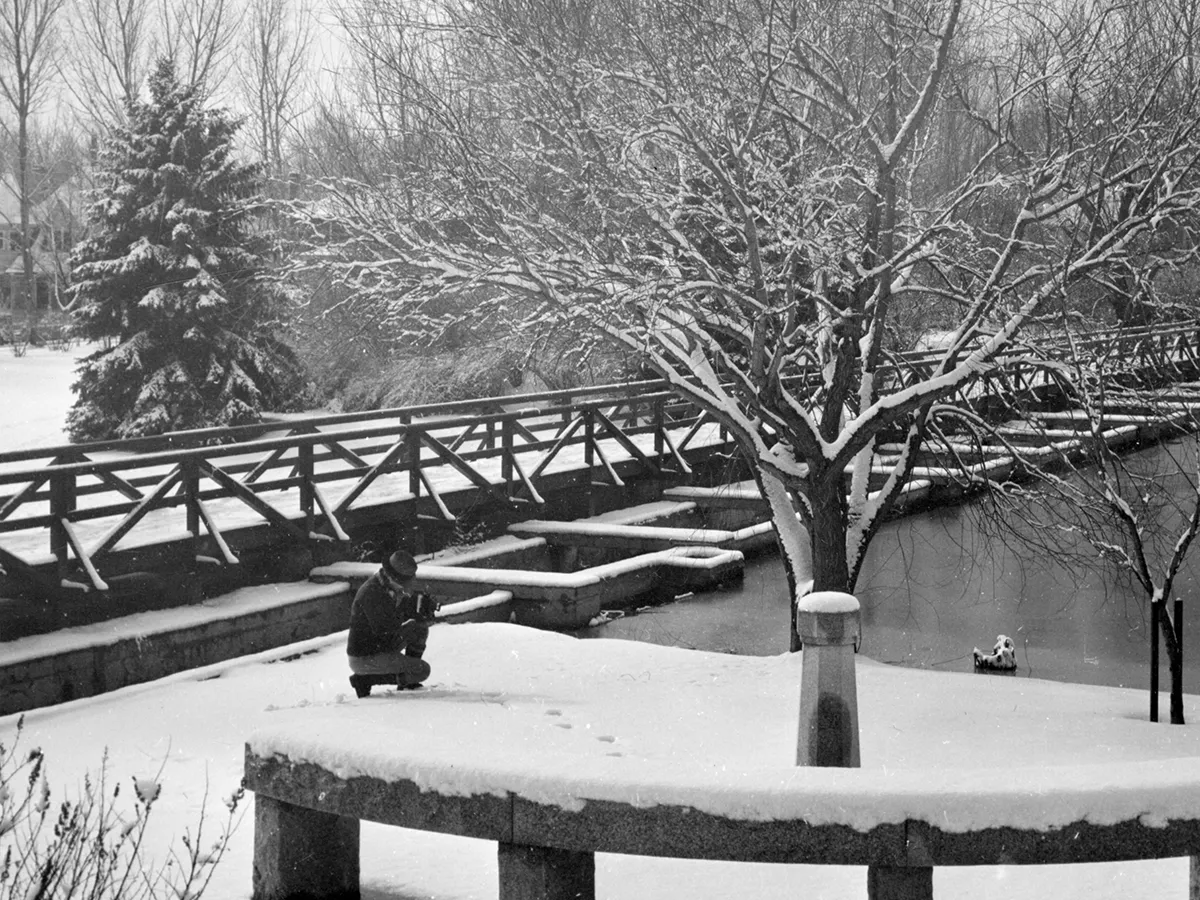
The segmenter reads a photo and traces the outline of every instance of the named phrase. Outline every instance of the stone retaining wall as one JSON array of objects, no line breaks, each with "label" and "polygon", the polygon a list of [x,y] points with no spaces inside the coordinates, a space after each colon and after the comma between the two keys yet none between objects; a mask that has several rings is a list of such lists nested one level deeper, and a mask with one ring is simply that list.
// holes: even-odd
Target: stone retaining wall
[{"label": "stone retaining wall", "polygon": [[[8,714],[94,695],[252,653],[343,630],[348,625],[351,594],[346,584],[314,585],[282,585],[285,601],[271,602],[269,585],[243,591],[217,602],[181,610],[163,611],[6,643],[0,661],[0,714]],[[253,590],[264,598],[256,604],[249,600]]]}]

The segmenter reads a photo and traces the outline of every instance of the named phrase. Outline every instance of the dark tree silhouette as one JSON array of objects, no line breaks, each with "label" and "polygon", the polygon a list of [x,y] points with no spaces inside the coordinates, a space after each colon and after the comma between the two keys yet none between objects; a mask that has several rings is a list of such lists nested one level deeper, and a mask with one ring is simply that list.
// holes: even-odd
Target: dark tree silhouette
[{"label": "dark tree silhouette", "polygon": [[78,397],[68,416],[68,431],[74,440],[142,436],[180,429],[256,422],[264,409],[277,408],[298,395],[299,371],[293,354],[272,334],[272,316],[283,295],[269,276],[253,228],[260,178],[259,168],[233,159],[233,140],[240,123],[223,110],[206,109],[200,85],[180,83],[172,59],[162,59],[149,80],[150,100],[130,103],[127,125],[116,130],[105,148],[102,174],[89,214],[93,236],[77,247],[73,260],[77,336],[110,345],[81,360],[75,389]]}]

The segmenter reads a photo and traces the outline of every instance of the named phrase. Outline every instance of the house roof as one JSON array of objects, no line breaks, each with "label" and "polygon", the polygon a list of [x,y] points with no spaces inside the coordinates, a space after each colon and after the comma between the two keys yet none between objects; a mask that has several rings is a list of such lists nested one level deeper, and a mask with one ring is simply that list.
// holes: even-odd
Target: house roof
[{"label": "house roof", "polygon": [[[35,247],[33,251],[33,261],[35,271],[40,274],[53,275],[62,270],[69,268],[67,261],[70,254],[62,253],[57,254]],[[11,263],[4,270],[5,275],[23,275],[24,271],[22,255],[17,254]]]},{"label": "house roof", "polygon": [[[52,190],[46,191],[45,187],[34,196],[30,212],[31,221],[38,223],[60,223],[66,218],[75,218],[71,208],[77,204],[72,203],[73,195],[78,193],[79,185],[73,179],[57,180]],[[20,198],[10,175],[0,175],[0,225],[15,225],[20,223]]]}]

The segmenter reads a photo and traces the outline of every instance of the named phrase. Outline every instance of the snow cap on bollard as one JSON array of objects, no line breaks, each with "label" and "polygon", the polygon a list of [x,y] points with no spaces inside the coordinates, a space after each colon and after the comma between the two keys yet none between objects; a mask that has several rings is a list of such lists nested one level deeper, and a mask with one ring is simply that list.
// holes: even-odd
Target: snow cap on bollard
[{"label": "snow cap on bollard", "polygon": [[861,640],[861,607],[857,598],[848,593],[833,591],[820,591],[801,596],[797,602],[796,630],[803,644],[807,646],[841,646],[850,645],[857,648]]}]

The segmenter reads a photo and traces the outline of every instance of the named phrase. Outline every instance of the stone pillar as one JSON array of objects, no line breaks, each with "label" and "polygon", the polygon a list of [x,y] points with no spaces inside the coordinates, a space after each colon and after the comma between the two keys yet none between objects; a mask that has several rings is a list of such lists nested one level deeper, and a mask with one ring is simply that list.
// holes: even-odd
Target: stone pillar
[{"label": "stone pillar", "polygon": [[868,900],[932,900],[933,894],[932,881],[933,867],[868,866]]},{"label": "stone pillar", "polygon": [[359,900],[359,821],[298,806],[256,793],[252,900]]},{"label": "stone pillar", "polygon": [[594,853],[500,842],[498,846],[499,878],[499,900],[595,900]]},{"label": "stone pillar", "polygon": [[855,667],[855,651],[861,635],[859,602],[852,595],[838,592],[815,592],[802,597],[797,604],[796,628],[803,647],[803,662],[796,764],[802,766],[858,767],[860,763]]}]

